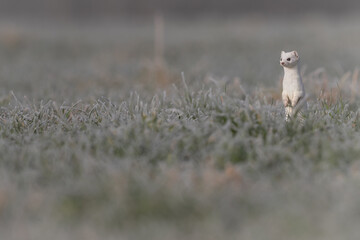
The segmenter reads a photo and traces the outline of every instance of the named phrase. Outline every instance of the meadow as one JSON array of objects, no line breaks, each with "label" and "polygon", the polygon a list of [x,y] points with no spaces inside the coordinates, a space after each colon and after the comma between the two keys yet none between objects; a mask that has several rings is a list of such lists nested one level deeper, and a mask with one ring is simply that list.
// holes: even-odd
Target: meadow
[{"label": "meadow", "polygon": [[[163,43],[155,43],[153,21],[128,20],[94,23],[46,23],[3,20],[0,25],[0,239],[219,239],[355,239],[359,236],[360,206],[360,118],[359,114],[360,18],[334,19],[311,17],[300,19],[265,19],[258,16],[227,20],[203,19],[185,21],[164,19]],[[309,96],[308,109],[301,118],[285,123],[282,104],[280,100],[282,69],[279,64],[280,50],[296,50],[300,53],[305,88]]]}]

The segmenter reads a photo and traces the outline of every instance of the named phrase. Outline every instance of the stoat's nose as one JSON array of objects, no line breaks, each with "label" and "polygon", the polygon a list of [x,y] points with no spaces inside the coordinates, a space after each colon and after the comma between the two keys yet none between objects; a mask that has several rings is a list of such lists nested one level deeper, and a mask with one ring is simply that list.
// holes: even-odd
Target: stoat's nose
[{"label": "stoat's nose", "polygon": [[285,62],[281,62],[281,65],[285,65]]}]

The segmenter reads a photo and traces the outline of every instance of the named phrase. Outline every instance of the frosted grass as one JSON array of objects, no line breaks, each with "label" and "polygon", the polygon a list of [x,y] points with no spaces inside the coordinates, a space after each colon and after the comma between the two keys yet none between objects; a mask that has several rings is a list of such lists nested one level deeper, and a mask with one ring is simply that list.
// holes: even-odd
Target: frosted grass
[{"label": "frosted grass", "polygon": [[[358,27],[349,22],[341,22],[336,29],[329,23],[317,21],[310,26],[323,26],[324,33],[316,38],[309,38],[317,28],[292,22],[286,27],[297,26],[304,37],[299,39],[277,22],[260,23],[244,20],[231,23],[198,22],[189,29],[185,23],[171,23],[166,43],[164,68],[157,69],[152,65],[151,32],[146,24],[140,26],[121,24],[100,30],[95,27],[85,28],[78,32],[72,29],[20,31],[10,34],[0,27],[1,96],[0,101],[0,225],[1,239],[269,239],[351,239],[358,236],[359,207],[360,155],[358,73],[354,48],[356,36],[347,33],[355,33]],[[302,71],[309,98],[307,111],[289,123],[285,123],[278,82],[282,72],[277,60],[282,36],[293,46],[301,46],[304,62]],[[235,75],[222,78],[216,76],[226,74],[229,69],[237,69]],[[258,72],[253,64],[261,62],[269,62]],[[326,57],[330,49],[337,58]],[[311,54],[306,46],[317,46]]]}]

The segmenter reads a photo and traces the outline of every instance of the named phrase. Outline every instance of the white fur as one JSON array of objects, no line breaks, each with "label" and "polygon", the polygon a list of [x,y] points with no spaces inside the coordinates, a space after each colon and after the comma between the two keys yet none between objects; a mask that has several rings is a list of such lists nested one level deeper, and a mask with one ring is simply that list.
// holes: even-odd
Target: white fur
[{"label": "white fur", "polygon": [[286,120],[288,120],[292,117],[294,113],[294,109],[297,105],[305,96],[305,92],[302,80],[299,69],[299,57],[297,51],[287,52],[282,51],[281,54],[280,65],[283,66],[284,70],[283,86],[282,97],[283,103],[285,108],[285,112]]}]

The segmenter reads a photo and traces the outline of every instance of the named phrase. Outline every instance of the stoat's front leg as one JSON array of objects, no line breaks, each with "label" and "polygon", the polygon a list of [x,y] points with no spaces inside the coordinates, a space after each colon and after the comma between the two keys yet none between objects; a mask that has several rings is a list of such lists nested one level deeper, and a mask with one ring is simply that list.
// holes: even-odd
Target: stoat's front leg
[{"label": "stoat's front leg", "polygon": [[300,102],[303,97],[303,95],[304,95],[302,91],[295,91],[291,100],[292,106],[293,107],[294,107]]},{"label": "stoat's front leg", "polygon": [[292,109],[293,111],[292,101],[291,101],[289,96],[288,95],[283,93],[282,96],[283,103],[285,108],[285,120],[288,121],[292,116]]}]

